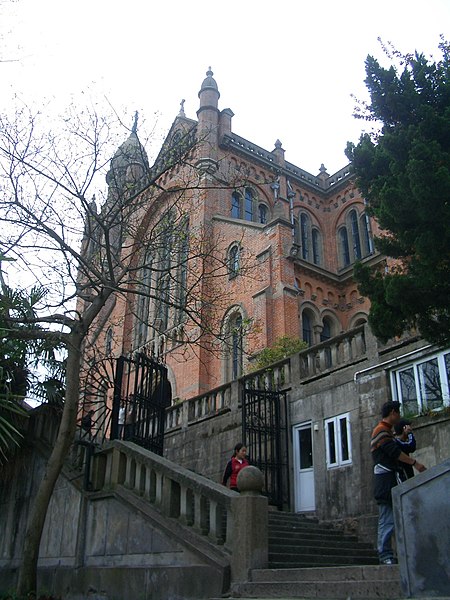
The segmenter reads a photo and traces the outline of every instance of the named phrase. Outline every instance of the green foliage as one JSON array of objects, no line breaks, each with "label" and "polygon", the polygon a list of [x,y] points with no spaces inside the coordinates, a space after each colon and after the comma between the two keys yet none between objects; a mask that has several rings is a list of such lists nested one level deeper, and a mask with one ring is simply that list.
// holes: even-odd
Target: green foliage
[{"label": "green foliage", "polygon": [[358,185],[368,204],[368,211],[377,218],[382,231],[376,241],[377,249],[388,256],[399,260],[386,272],[371,272],[360,264],[354,269],[361,293],[371,299],[370,324],[375,334],[384,341],[403,332],[407,327],[418,327],[422,335],[433,343],[446,344],[450,342],[450,56],[450,44],[442,41],[439,46],[443,58],[435,63],[419,53],[405,56],[396,51],[385,50],[393,64],[387,69],[383,68],[375,58],[369,56],[366,61],[366,84],[370,93],[370,104],[365,106],[364,118],[380,123],[380,130],[376,133],[362,135],[357,145],[347,144],[347,156],[352,162]]},{"label": "green foliage", "polygon": [[[6,258],[0,254],[1,291],[0,296],[0,464],[6,460],[8,456],[20,443],[23,436],[20,430],[27,415],[21,404],[27,395],[32,395],[35,399],[61,405],[64,395],[64,361],[58,358],[60,344],[50,339],[29,339],[28,334],[40,329],[35,320],[37,308],[47,292],[40,286],[28,290],[12,289],[5,283],[1,269],[1,262]],[[38,366],[47,368],[45,375],[36,375],[34,371]],[[23,322],[17,325],[19,319]]]},{"label": "green foliage", "polygon": [[278,337],[272,347],[264,348],[258,356],[254,364],[254,370],[262,369],[301,351],[308,347],[308,344],[299,338],[294,338],[287,336]]}]

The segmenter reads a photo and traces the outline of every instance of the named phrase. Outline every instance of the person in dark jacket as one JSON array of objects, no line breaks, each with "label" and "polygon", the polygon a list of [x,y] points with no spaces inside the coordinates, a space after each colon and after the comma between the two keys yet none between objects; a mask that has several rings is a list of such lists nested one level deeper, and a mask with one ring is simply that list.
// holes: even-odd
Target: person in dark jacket
[{"label": "person in dark jacket", "polygon": [[222,480],[222,484],[226,486],[229,479],[230,481],[230,489],[235,491],[239,491],[237,485],[237,476],[241,470],[249,465],[247,458],[246,460],[247,451],[246,447],[242,443],[238,443],[235,447],[232,457],[228,462],[226,466],[224,474]]},{"label": "person in dark jacket", "polygon": [[[408,455],[408,456],[416,451],[416,441],[411,426],[411,421],[402,418],[394,427],[395,435],[395,440],[403,452]],[[414,477],[414,468],[409,464],[401,463],[404,475],[402,477],[402,481]]]},{"label": "person in dark jacket", "polygon": [[382,419],[374,429],[371,438],[371,451],[374,464],[374,495],[379,507],[378,536],[377,546],[380,564],[391,565],[395,563],[392,545],[392,537],[394,530],[394,522],[392,504],[391,490],[398,482],[399,461],[413,466],[420,472],[424,471],[426,467],[403,452],[401,448],[396,442],[392,429],[400,420],[400,402],[390,401],[384,404],[382,408]]}]

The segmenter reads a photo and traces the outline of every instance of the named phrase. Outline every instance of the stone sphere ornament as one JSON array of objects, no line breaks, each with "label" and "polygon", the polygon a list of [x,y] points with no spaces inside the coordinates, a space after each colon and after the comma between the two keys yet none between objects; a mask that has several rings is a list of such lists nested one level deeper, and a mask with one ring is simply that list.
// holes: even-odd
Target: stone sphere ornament
[{"label": "stone sphere ornament", "polygon": [[261,494],[264,486],[264,477],[261,471],[257,467],[253,466],[249,466],[242,469],[239,473],[237,477],[237,487],[241,493],[248,493]]}]

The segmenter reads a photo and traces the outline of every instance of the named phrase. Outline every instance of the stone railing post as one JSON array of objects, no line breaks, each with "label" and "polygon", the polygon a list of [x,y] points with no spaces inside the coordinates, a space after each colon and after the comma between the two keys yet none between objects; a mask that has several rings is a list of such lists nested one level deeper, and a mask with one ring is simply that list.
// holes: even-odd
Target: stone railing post
[{"label": "stone railing post", "polygon": [[249,580],[249,570],[257,568],[267,568],[268,562],[268,499],[261,495],[264,482],[263,476],[260,470],[252,465],[240,471],[237,482],[241,494],[230,502],[233,521],[233,532],[231,566],[231,576],[233,582],[243,582]]}]

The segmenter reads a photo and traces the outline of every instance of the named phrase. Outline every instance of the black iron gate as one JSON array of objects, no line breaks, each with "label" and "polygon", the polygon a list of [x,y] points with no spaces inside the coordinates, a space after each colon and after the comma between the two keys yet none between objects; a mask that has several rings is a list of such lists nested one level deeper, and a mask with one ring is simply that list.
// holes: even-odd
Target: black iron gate
[{"label": "black iron gate", "polygon": [[289,505],[288,455],[287,422],[287,403],[286,392],[270,390],[259,390],[243,387],[242,408],[243,413],[242,426],[242,432],[243,442],[247,448],[251,464],[255,465],[262,471],[265,481],[265,491],[270,503],[281,508]]},{"label": "black iron gate", "polygon": [[131,441],[154,452],[162,455],[165,424],[165,408],[171,404],[171,387],[167,377],[167,367],[142,353],[137,353],[132,357],[122,356],[116,359],[110,358],[95,363],[90,369],[80,419],[79,441],[86,443],[100,444],[109,439],[119,439]]},{"label": "black iron gate", "polygon": [[160,455],[163,453],[166,408],[171,405],[171,387],[167,377],[167,368],[145,354],[139,353],[132,358],[128,358],[123,356],[118,358],[114,380],[114,393],[111,420],[111,427],[110,438],[131,441]]}]

